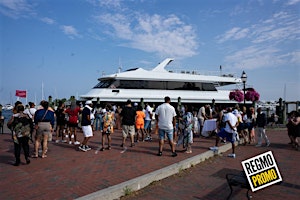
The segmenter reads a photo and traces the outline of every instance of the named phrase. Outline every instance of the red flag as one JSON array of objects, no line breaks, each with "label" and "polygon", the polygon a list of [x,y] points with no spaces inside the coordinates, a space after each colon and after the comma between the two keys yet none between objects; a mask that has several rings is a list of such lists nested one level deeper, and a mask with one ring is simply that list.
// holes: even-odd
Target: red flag
[{"label": "red flag", "polygon": [[22,98],[26,98],[26,90],[16,90],[16,92],[15,96],[22,97]]}]

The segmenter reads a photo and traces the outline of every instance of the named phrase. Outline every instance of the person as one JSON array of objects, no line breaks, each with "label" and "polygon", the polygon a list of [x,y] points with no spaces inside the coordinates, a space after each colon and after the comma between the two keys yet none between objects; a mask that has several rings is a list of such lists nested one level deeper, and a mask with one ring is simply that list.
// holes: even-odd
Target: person
[{"label": "person", "polygon": [[83,109],[81,114],[82,114],[81,124],[84,137],[84,138],[80,146],[79,147],[80,150],[85,152],[91,150],[91,149],[87,144],[89,140],[90,140],[93,135],[93,133],[91,123],[91,117],[90,119],[93,104],[92,101],[88,100],[87,102],[86,100],[85,106]]},{"label": "person", "polygon": [[186,149],[185,153],[192,153],[193,134],[193,121],[192,108],[190,106],[186,106],[185,112],[183,116],[183,120],[185,125],[184,132],[184,146]]},{"label": "person", "polygon": [[26,114],[24,112],[24,106],[21,104],[17,106],[17,113],[13,115],[12,116],[8,123],[12,127],[14,146],[14,153],[16,161],[15,160],[14,166],[19,166],[21,162],[20,157],[22,147],[23,148],[26,164],[30,164],[29,153],[29,141],[30,133],[33,122],[31,118]]},{"label": "person", "polygon": [[300,137],[300,113],[296,111],[295,110],[293,116],[290,121],[291,123],[290,130],[291,134],[291,138],[293,146],[297,151],[299,149],[299,145],[297,137]]},{"label": "person", "polygon": [[137,107],[136,116],[135,124],[137,132],[136,136],[136,140],[137,142],[139,141],[139,137],[141,136],[141,140],[144,141],[145,132],[144,125],[144,120],[146,116],[141,105],[140,105]]},{"label": "person", "polygon": [[167,95],[164,99],[164,103],[158,106],[155,112],[155,116],[157,121],[158,130],[159,138],[159,147],[158,156],[162,156],[163,148],[165,137],[166,134],[168,138],[172,153],[172,157],[176,157],[178,155],[175,151],[175,145],[173,139],[173,134],[176,127],[176,112],[174,107],[170,104],[171,100]]},{"label": "person", "polygon": [[153,110],[149,104],[150,103],[146,103],[146,107],[144,111],[145,113],[144,126],[145,134],[146,136],[145,141],[152,141],[151,132],[151,123],[153,114]]},{"label": "person", "polygon": [[62,140],[61,141],[65,140],[64,139],[65,125],[66,124],[65,117],[65,104],[61,101],[59,101],[58,107],[55,111],[56,119],[56,143],[60,142],[59,141],[59,136],[61,135]]},{"label": "person", "polygon": [[202,130],[204,125],[204,122],[206,118],[206,114],[205,109],[206,111],[206,106],[201,106],[198,112],[198,117],[200,128],[200,135],[202,134]]},{"label": "person", "polygon": [[68,122],[68,127],[69,129],[67,138],[69,138],[69,144],[72,144],[72,140],[74,137],[74,144],[76,145],[80,144],[78,140],[77,139],[77,135],[76,130],[78,126],[78,122],[79,120],[78,116],[81,110],[79,106],[77,105],[75,100],[71,101],[71,106],[67,109],[66,109],[65,113],[68,114],[69,121]]},{"label": "person", "polygon": [[33,156],[31,157],[37,158],[38,156],[38,151],[41,140],[43,140],[42,149],[43,149],[42,154],[42,158],[46,158],[47,156],[46,154],[48,149],[47,144],[48,146],[48,138],[50,134],[52,134],[55,121],[55,115],[54,111],[50,108],[49,109],[49,104],[48,102],[43,100],[40,104],[43,107],[35,112],[34,119],[35,126],[36,132],[35,148],[35,152]]},{"label": "person", "polygon": [[118,105],[115,113],[115,126],[117,127],[114,127],[118,130],[122,129],[121,128],[121,119],[120,114],[122,109],[121,106]]},{"label": "person", "polygon": [[130,136],[131,146],[132,147],[136,144],[134,144],[135,126],[135,121],[136,111],[132,106],[131,101],[132,100],[128,99],[120,114],[122,118],[122,136],[123,138],[122,142],[121,147],[124,147],[128,135]]},{"label": "person", "polygon": [[261,147],[262,145],[262,138],[264,138],[267,148],[270,144],[270,142],[266,134],[265,125],[266,127],[267,121],[265,113],[262,112],[261,107],[258,107],[257,110],[257,116],[255,122],[255,128],[258,140],[256,147]]},{"label": "person", "polygon": [[237,133],[237,128],[239,124],[238,119],[232,112],[232,108],[230,107],[227,108],[227,112],[226,114],[224,113],[225,128],[221,129],[221,131],[217,133],[216,141],[215,142],[215,146],[209,148],[213,151],[218,151],[218,145],[221,137],[222,139],[226,138],[226,142],[227,141],[231,142],[232,146],[232,154],[229,154],[228,157],[236,158],[235,149],[235,144]]},{"label": "person", "polygon": [[94,129],[95,131],[100,130],[104,129],[102,127],[103,119],[102,112],[102,108],[100,104],[99,103],[96,105],[95,112]]},{"label": "person", "polygon": [[[103,109],[105,112],[103,116],[103,124],[102,141],[102,149],[101,147],[100,151],[104,151],[105,150],[104,145],[105,147],[105,138],[106,136],[108,141],[108,145],[107,149],[110,150],[111,148],[111,143],[112,139],[111,138],[111,134],[114,133],[113,121],[114,119],[114,112],[112,110],[112,106],[109,104],[108,103],[105,110]],[[107,109],[107,113],[106,111]]]},{"label": "person", "polygon": [[246,110],[246,114],[243,117],[244,127],[246,131],[247,133],[248,131],[248,144],[249,144],[254,141],[253,129],[254,115],[252,113],[251,108],[250,108]]},{"label": "person", "polygon": [[[24,112],[24,113],[28,115],[33,122],[34,122],[34,115],[36,111],[35,104],[33,102],[29,102],[29,108],[25,109]],[[32,125],[30,133],[30,139],[32,143],[33,141],[33,135],[32,137],[34,130],[34,123],[32,123]]]}]

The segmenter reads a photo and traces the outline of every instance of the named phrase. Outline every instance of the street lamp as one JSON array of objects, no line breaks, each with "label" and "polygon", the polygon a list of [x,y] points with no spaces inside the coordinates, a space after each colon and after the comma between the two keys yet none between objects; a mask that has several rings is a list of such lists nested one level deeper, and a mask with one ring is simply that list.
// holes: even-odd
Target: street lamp
[{"label": "street lamp", "polygon": [[242,82],[243,82],[243,86],[244,98],[244,107],[245,105],[245,94],[246,88],[247,74],[243,71],[241,78]]}]

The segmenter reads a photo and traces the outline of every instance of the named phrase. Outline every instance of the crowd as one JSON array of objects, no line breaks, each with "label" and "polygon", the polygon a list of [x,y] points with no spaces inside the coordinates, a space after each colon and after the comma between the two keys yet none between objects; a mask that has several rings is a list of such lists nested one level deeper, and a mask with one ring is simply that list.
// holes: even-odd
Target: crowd
[{"label": "crowd", "polygon": [[[267,118],[260,108],[256,110],[252,107],[240,109],[238,106],[234,107],[228,107],[204,105],[199,109],[188,105],[178,105],[176,109],[172,104],[169,97],[165,97],[164,102],[156,108],[147,103],[143,104],[134,103],[128,100],[124,106],[107,104],[94,103],[89,100],[83,103],[77,104],[75,100],[66,106],[63,102],[59,102],[57,109],[51,107],[47,101],[42,101],[38,107],[32,102],[25,106],[19,101],[16,102],[13,110],[13,114],[7,125],[12,132],[12,138],[14,142],[15,166],[20,165],[20,157],[21,149],[23,148],[26,164],[30,163],[30,158],[47,158],[48,142],[50,141],[74,144],[81,151],[85,152],[91,150],[88,144],[95,131],[100,131],[102,135],[100,145],[100,151],[111,150],[112,144],[112,140],[111,136],[116,128],[122,131],[122,140],[121,147],[126,148],[126,139],[130,138],[130,147],[134,147],[137,142],[151,141],[153,132],[158,135],[159,141],[157,156],[163,156],[164,143],[167,141],[170,147],[173,157],[177,156],[176,147],[182,145],[186,153],[192,153],[192,146],[194,137],[200,137],[206,120],[215,119],[216,123],[216,129],[211,131],[209,137],[216,136],[215,146],[209,148],[213,151],[218,151],[219,141],[232,143],[232,153],[227,156],[234,158],[236,157],[235,147],[234,142],[243,138],[244,140],[244,145],[256,142],[256,147],[267,146],[271,145],[266,133]],[[297,149],[299,145],[297,138],[300,134],[300,113],[295,111],[290,114],[287,126],[292,145]],[[84,137],[82,141],[78,141],[77,132],[80,128]],[[29,155],[29,144],[30,140],[34,145],[33,155]]]}]

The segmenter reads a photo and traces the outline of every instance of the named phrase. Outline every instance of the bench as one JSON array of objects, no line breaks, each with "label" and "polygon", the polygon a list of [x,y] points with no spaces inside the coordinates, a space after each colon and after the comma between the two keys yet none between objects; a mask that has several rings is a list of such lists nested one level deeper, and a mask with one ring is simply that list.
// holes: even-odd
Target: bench
[{"label": "bench", "polygon": [[226,174],[226,176],[227,182],[230,188],[230,193],[228,197],[227,196],[227,200],[229,200],[232,194],[233,190],[233,186],[239,186],[241,188],[247,189],[247,191],[246,195],[248,200],[253,197],[250,194],[249,196],[249,192],[251,188],[246,176],[244,172],[243,171],[237,174],[230,174],[232,173]]}]

